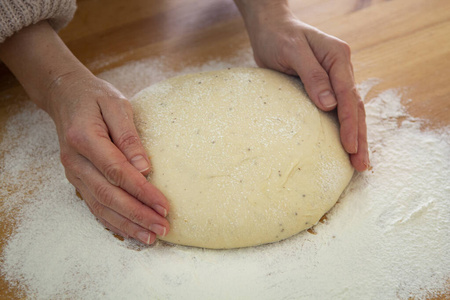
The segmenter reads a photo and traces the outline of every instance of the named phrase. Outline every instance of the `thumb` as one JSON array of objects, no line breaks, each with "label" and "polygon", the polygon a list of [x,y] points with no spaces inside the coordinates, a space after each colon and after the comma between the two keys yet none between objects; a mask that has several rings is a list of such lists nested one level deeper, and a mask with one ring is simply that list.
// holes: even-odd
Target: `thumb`
[{"label": "thumb", "polygon": [[321,110],[328,111],[333,109],[337,106],[337,101],[332,88],[328,74],[320,64],[309,46],[304,48],[300,55],[298,55],[291,57],[291,64],[299,76],[305,87],[305,89],[311,99]]},{"label": "thumb", "polygon": [[101,105],[102,113],[105,122],[108,127],[111,138],[113,142],[125,156],[130,163],[140,172],[144,175],[150,174],[151,168],[151,163],[141,142],[133,121],[133,116],[131,104],[127,99],[120,97],[118,98],[110,99],[103,105]]}]

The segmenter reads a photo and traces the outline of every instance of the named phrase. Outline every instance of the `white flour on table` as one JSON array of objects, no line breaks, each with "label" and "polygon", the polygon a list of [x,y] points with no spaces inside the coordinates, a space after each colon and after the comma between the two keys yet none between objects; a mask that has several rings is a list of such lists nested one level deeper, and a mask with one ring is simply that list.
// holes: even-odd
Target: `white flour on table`
[{"label": "white flour on table", "polygon": [[[419,298],[428,297],[438,291],[449,294],[450,263],[450,129],[420,131],[423,121],[410,117],[400,102],[401,95],[393,90],[388,90],[369,100],[366,106],[372,170],[356,175],[338,203],[327,215],[327,220],[314,227],[315,234],[304,232],[279,243],[236,250],[208,250],[162,244],[146,247],[130,241],[120,241],[98,223],[83,202],[76,197],[74,189],[64,177],[64,171],[59,161],[59,147],[53,123],[47,115],[30,104],[9,120],[0,148],[4,158],[0,159],[1,213],[14,220],[16,225],[1,255],[1,273],[13,285],[19,283],[27,298],[46,299],[74,298],[85,299],[288,299],[405,299],[413,295]],[[139,61],[104,73],[100,76],[113,83],[129,97],[150,84],[181,73],[205,71],[234,66],[253,66],[250,54],[244,53],[232,61],[214,61],[199,67],[188,66],[179,72],[168,71],[164,59]],[[358,86],[364,97],[375,82],[369,81]],[[404,121],[398,126],[398,117]]]}]

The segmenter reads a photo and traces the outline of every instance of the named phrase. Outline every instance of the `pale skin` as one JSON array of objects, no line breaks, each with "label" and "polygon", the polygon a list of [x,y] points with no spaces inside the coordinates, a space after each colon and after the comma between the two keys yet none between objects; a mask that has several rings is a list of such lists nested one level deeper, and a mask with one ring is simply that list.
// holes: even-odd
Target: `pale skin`
[{"label": "pale skin", "polygon": [[[32,100],[53,118],[59,138],[61,158],[67,178],[81,194],[91,211],[105,227],[122,236],[136,239],[145,244],[152,244],[158,236],[165,236],[171,229],[166,217],[170,210],[168,201],[163,194],[145,179],[151,169],[151,165],[134,126],[131,106],[127,99],[112,85],[96,77],[73,55],[45,20],[21,30],[0,45],[0,58],[16,76]],[[356,90],[348,45],[336,38],[328,35],[298,20],[290,11],[285,1],[255,1],[235,0],[244,18],[254,52],[254,56],[258,65],[300,77],[311,99],[321,110],[328,111],[337,108],[341,129],[341,140],[356,170],[363,171],[368,168],[369,163],[364,106]]]}]

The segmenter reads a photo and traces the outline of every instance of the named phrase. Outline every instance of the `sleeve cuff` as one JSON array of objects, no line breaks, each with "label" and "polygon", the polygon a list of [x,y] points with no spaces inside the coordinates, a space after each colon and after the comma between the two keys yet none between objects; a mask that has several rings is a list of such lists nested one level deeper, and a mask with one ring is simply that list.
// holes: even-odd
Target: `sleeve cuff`
[{"label": "sleeve cuff", "polygon": [[71,20],[76,10],[76,0],[0,0],[0,43],[4,42],[6,38],[11,36],[23,28],[39,22],[43,20],[48,20],[49,24],[57,31],[66,26]]}]

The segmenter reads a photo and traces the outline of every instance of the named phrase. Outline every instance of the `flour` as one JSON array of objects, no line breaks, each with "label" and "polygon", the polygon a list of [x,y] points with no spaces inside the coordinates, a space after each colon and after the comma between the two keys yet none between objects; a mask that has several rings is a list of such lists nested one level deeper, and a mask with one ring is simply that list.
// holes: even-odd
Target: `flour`
[{"label": "flour", "polygon": [[[450,129],[420,131],[422,121],[409,116],[400,101],[401,96],[397,91],[388,90],[369,100],[366,107],[372,170],[356,175],[336,206],[327,214],[327,220],[314,227],[315,234],[304,232],[282,242],[251,248],[218,251],[167,245],[161,242],[147,248],[131,241],[121,241],[100,226],[82,201],[76,197],[74,189],[64,177],[64,171],[59,162],[59,148],[54,126],[47,115],[30,104],[9,120],[0,148],[3,156],[0,160],[1,212],[17,224],[2,253],[1,274],[13,285],[19,282],[25,297],[40,299],[70,298],[89,299],[360,299],[406,299],[413,295],[418,298],[429,297],[438,291],[449,294],[450,262]],[[201,66],[187,66],[179,72],[169,70],[163,59],[136,62],[100,75],[119,88],[128,97],[150,84],[181,73],[219,69],[230,66],[253,66],[249,53],[244,52],[234,61],[211,62]],[[376,81],[368,81],[358,87],[364,97]]]}]

